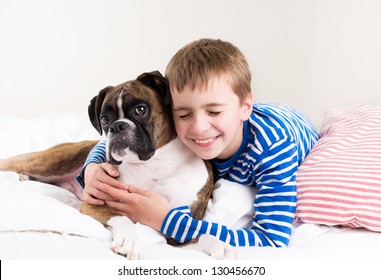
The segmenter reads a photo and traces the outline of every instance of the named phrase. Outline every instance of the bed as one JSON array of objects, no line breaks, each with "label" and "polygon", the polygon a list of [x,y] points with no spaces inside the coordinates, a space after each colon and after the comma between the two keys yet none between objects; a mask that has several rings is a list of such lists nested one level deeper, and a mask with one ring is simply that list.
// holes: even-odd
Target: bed
[{"label": "bed", "polygon": [[[323,124],[321,128],[321,138],[298,172],[298,197],[297,214],[290,243],[287,248],[236,248],[236,257],[243,260],[330,259],[381,259],[381,107],[368,105],[357,105],[348,107],[330,109],[325,112]],[[31,181],[19,181],[18,175],[12,172],[0,171],[0,259],[17,260],[42,259],[123,260],[124,258],[110,250],[111,233],[97,221],[79,212],[80,201],[73,193],[52,185]],[[85,112],[68,112],[29,119],[7,116],[0,116],[0,158],[43,149],[62,142],[96,139],[101,139],[91,125]],[[226,191],[219,187],[214,195],[214,205],[208,208],[207,215],[212,216],[214,211],[224,203],[235,203],[239,212],[234,216],[230,213],[225,213],[237,227],[246,221],[251,211],[252,196],[256,194],[246,188],[242,193],[226,186]],[[145,241],[140,258],[148,260],[190,259],[197,260],[210,259],[210,256],[195,250],[171,247],[163,242],[153,242]],[[240,197],[237,193],[247,194]]]}]

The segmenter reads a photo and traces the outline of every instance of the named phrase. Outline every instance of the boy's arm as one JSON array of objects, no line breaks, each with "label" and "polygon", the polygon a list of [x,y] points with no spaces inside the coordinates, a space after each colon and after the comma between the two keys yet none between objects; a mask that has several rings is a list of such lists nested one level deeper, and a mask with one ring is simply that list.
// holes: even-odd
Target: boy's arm
[{"label": "boy's arm", "polygon": [[90,152],[84,164],[84,165],[79,174],[76,178],[80,185],[81,185],[83,189],[85,185],[84,178],[84,172],[88,164],[93,163],[97,163],[97,164],[106,162],[106,141],[104,140],[100,140],[97,145],[93,147],[93,148]]},{"label": "boy's arm", "polygon": [[189,207],[181,207],[173,209],[169,212],[165,218],[160,231],[164,234],[175,239],[179,242],[186,242],[203,234],[210,234],[233,246],[258,246],[287,247],[292,229],[292,224],[296,208],[296,173],[298,166],[298,158],[296,149],[294,144],[286,143],[279,145],[269,150],[262,160],[258,172],[254,178],[259,189],[254,202],[254,208],[255,212],[252,222],[251,228],[234,230],[230,229],[226,226],[211,222],[196,220],[192,218]]}]

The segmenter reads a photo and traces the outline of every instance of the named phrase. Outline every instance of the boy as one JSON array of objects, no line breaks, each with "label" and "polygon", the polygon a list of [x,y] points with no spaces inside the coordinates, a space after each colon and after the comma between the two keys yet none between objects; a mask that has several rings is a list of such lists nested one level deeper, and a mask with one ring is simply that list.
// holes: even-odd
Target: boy
[{"label": "boy", "polygon": [[[145,224],[180,242],[185,242],[202,234],[210,234],[233,246],[263,246],[284,247],[288,245],[296,206],[296,174],[298,168],[318,138],[318,132],[304,116],[288,107],[272,104],[258,104],[252,105],[251,76],[247,61],[239,49],[230,43],[219,40],[201,39],[187,45],[178,51],[168,64],[166,72],[170,87],[174,120],[178,137],[201,158],[212,161],[216,172],[216,179],[221,178],[258,188],[254,203],[255,212],[251,227],[247,229],[232,230],[223,225],[193,219],[187,206],[171,209],[164,197],[150,191],[142,190],[137,187],[123,185],[114,178],[118,175],[114,167],[105,163],[104,143],[100,142],[90,154],[86,163],[84,197],[87,202],[95,204],[106,204],[129,217],[133,221]],[[113,197],[118,197],[119,201],[114,201]]]}]

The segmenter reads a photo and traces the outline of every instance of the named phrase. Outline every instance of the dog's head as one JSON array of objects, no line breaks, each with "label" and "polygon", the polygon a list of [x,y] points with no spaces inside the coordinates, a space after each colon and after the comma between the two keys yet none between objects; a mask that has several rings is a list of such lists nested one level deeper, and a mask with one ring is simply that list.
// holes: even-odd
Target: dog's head
[{"label": "dog's head", "polygon": [[107,152],[108,160],[113,164],[119,164],[124,160],[135,162],[149,160],[158,148],[164,145],[176,137],[173,121],[167,95],[169,94],[168,85],[167,81],[158,71],[141,74],[137,79],[126,82],[115,87],[110,86],[103,89],[92,99],[88,109],[90,119],[92,124],[101,135],[104,134],[107,140]]}]

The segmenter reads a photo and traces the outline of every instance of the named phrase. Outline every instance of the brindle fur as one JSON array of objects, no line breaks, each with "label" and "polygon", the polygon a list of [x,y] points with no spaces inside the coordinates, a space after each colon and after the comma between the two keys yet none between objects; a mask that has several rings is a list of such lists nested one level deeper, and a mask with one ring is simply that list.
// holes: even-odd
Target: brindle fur
[{"label": "brindle fur", "polygon": [[42,151],[29,153],[0,160],[0,170],[13,171],[23,175],[28,175],[30,180],[36,180],[48,183],[54,183],[60,180],[60,178],[64,179],[68,177],[74,177],[83,166],[87,156],[92,148],[96,145],[97,141],[82,141],[80,142],[62,143]]}]

